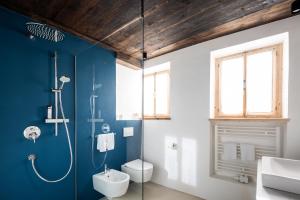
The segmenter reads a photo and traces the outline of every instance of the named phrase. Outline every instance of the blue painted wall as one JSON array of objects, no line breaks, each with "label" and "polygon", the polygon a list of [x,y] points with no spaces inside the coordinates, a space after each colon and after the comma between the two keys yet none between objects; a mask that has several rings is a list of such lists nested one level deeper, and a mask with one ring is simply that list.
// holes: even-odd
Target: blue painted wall
[{"label": "blue painted wall", "polygon": [[[74,199],[74,169],[71,173],[64,181],[58,184],[52,184],[44,183],[36,177],[27,158],[28,154],[33,153],[37,155],[36,165],[41,174],[50,179],[54,179],[64,174],[68,168],[69,162],[69,156],[67,142],[65,132],[61,125],[58,138],[54,136],[54,127],[44,123],[47,106],[53,103],[53,97],[49,89],[53,86],[53,63],[50,58],[51,53],[56,49],[59,54],[59,74],[65,74],[71,77],[72,82],[66,85],[63,97],[66,115],[71,119],[70,128],[72,142],[74,138],[74,70],[73,56],[63,47],[67,44],[70,45],[75,44],[73,39],[69,38],[63,43],[57,45],[46,41],[38,40],[33,41],[26,37],[25,24],[29,19],[0,8],[0,88],[1,92],[0,105],[0,155],[1,159],[0,170],[1,183],[0,190],[0,199],[31,199],[35,200],[42,199]],[[29,125],[35,125],[40,127],[42,131],[41,137],[37,140],[35,144],[23,137],[23,130]]]},{"label": "blue painted wall", "polygon": [[[38,200],[63,199],[67,200],[75,199],[77,191],[78,199],[97,199],[103,196],[92,189],[92,174],[99,172],[92,167],[91,160],[91,131],[90,124],[86,119],[90,117],[88,100],[91,92],[92,66],[96,66],[96,80],[104,85],[99,92],[99,107],[102,111],[102,116],[111,126],[112,131],[116,132],[116,148],[108,154],[107,163],[110,168],[120,169],[120,165],[126,161],[138,158],[140,154],[141,121],[115,121],[115,106],[116,98],[115,91],[116,73],[114,53],[92,45],[67,33],[64,41],[56,44],[41,39],[31,40],[26,36],[26,29],[25,25],[30,19],[0,7],[0,89],[1,93],[0,104],[0,155],[1,159],[0,170],[1,181],[0,186],[0,199],[9,200],[25,199]],[[37,157],[36,165],[41,174],[50,179],[61,177],[67,171],[69,164],[69,155],[66,135],[63,126],[59,127],[59,137],[54,137],[54,126],[46,124],[44,122],[48,105],[53,104],[53,95],[50,91],[54,84],[53,77],[53,60],[49,57],[56,49],[59,55],[58,62],[59,75],[67,75],[73,80],[64,87],[63,98],[65,113],[70,120],[69,125],[73,149],[77,154],[77,166],[74,166],[70,174],[64,181],[54,184],[44,183],[35,175],[27,158],[28,154],[35,153]],[[35,125],[41,128],[42,134],[35,144],[23,138],[23,130],[30,125]],[[122,138],[122,129],[126,126],[135,126],[135,137],[128,139]],[[95,151],[96,162],[102,162],[103,154]],[[75,151],[75,122],[77,124],[77,146]],[[75,75],[74,55],[77,55],[77,66]],[[99,134],[101,124],[96,127]],[[75,90],[77,93],[75,106]],[[77,177],[75,173],[75,167],[77,168]],[[77,114],[77,120],[75,121],[75,114]],[[75,79],[77,87],[75,89]]]},{"label": "blue painted wall", "polygon": [[[92,138],[91,137],[91,123],[87,122],[88,118],[91,118],[89,103],[89,99],[92,92],[93,72],[93,68],[95,68],[95,82],[98,84],[102,84],[102,87],[96,91],[97,98],[96,99],[96,115],[98,114],[98,110],[100,109],[105,123],[109,124],[112,132],[116,133],[116,143],[114,151],[109,151],[107,157],[107,167],[120,170],[121,165],[125,163],[128,160],[139,158],[140,154],[140,141],[136,141],[140,139],[141,121],[115,121],[116,111],[116,68],[115,57],[113,53],[96,47],[92,47],[77,56],[77,74],[76,78],[77,88],[77,110],[78,118],[77,122],[78,140],[77,148],[78,154],[78,195],[79,199],[98,199],[103,196],[93,190],[92,182],[91,178],[93,174],[103,171],[103,167],[99,170],[95,169],[92,164],[91,159],[92,154],[91,149]],[[126,139],[122,136],[123,132],[122,128],[126,126],[133,126],[136,131],[135,137]],[[104,158],[105,153],[100,153],[95,148],[94,153],[96,165],[100,166]],[[96,134],[102,133],[101,129],[102,123],[96,123]]]}]

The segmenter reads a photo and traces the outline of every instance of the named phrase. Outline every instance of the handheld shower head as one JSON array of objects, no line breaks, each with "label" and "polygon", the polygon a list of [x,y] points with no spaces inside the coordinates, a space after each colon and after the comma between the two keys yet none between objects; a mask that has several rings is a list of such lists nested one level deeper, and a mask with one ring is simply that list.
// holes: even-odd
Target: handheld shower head
[{"label": "handheld shower head", "polygon": [[102,86],[102,84],[94,84],[94,88],[95,90],[101,88]]},{"label": "handheld shower head", "polygon": [[61,76],[59,80],[62,82],[61,87],[60,85],[60,90],[62,90],[65,83],[66,83],[70,82],[70,78],[65,76]]},{"label": "handheld shower head", "polygon": [[65,76],[61,76],[59,80],[64,83],[69,82],[70,82],[70,78]]}]

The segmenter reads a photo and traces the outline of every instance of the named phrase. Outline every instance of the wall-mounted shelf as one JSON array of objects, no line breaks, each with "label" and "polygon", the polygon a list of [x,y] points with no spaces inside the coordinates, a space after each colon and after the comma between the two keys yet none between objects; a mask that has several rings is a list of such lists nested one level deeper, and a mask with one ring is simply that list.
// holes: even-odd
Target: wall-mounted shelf
[{"label": "wall-mounted shelf", "polygon": [[[64,123],[64,119],[45,119],[45,123],[55,123],[53,124],[58,123]],[[69,119],[65,119],[66,123],[69,123]]]},{"label": "wall-mounted shelf", "polygon": [[104,122],[104,119],[88,119],[88,122]]}]

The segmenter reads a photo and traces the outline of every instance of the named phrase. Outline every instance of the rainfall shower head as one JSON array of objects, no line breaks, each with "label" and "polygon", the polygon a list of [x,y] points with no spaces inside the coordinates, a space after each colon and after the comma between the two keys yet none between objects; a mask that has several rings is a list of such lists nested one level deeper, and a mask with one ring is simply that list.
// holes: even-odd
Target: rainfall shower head
[{"label": "rainfall shower head", "polygon": [[38,23],[32,22],[28,22],[27,24],[26,22],[27,29],[33,36],[37,36],[41,38],[56,42],[62,41],[64,38],[64,34],[60,31],[53,27],[49,26],[45,24]]},{"label": "rainfall shower head", "polygon": [[62,82],[61,87],[60,85],[60,90],[62,90],[65,83],[66,83],[70,82],[70,78],[65,76],[61,76],[59,80]]}]

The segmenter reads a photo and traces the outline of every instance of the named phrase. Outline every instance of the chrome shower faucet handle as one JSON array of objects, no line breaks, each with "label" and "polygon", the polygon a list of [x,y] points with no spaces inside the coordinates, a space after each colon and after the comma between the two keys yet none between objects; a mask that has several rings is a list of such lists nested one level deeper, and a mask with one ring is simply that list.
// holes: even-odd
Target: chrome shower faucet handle
[{"label": "chrome shower faucet handle", "polygon": [[33,140],[35,144],[35,140],[38,139],[41,133],[41,129],[40,131],[39,127],[35,126],[30,126],[26,128],[23,133],[24,137],[29,140]]}]

